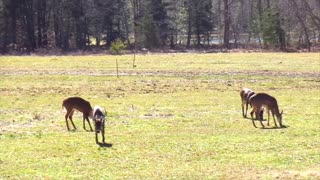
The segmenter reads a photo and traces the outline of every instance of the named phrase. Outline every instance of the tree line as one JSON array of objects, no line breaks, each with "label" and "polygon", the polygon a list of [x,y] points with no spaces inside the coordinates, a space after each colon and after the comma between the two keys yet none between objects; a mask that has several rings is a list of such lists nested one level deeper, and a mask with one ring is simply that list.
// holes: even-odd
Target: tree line
[{"label": "tree line", "polygon": [[253,47],[274,48],[285,50],[289,47],[305,48],[310,50],[312,46],[320,44],[320,0],[178,0],[54,0],[0,0],[0,51],[5,54],[13,51],[22,52],[31,52],[41,50],[59,50],[63,51],[82,50],[109,47],[114,40],[121,39],[129,49],[140,49],[144,48],[151,49],[208,48],[242,48]]}]

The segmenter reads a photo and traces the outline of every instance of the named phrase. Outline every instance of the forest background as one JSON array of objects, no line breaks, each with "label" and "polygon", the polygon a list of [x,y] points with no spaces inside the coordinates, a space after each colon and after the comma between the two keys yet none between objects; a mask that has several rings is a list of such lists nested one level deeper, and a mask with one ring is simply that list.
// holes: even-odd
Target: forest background
[{"label": "forest background", "polygon": [[115,40],[120,39],[126,46],[127,50],[142,50],[170,52],[204,49],[217,51],[232,49],[262,49],[274,51],[319,51],[320,37],[320,0],[178,0],[76,0],[0,0],[0,52],[4,54],[26,54],[30,53],[55,54],[62,54],[68,52],[105,52]]}]

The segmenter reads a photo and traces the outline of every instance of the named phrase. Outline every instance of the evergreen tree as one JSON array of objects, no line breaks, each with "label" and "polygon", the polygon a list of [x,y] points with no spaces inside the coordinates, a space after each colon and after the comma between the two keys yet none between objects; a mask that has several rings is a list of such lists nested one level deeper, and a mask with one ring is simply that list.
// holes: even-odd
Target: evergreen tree
[{"label": "evergreen tree", "polygon": [[269,46],[276,47],[280,47],[281,49],[285,49],[285,35],[284,31],[281,26],[280,15],[279,17],[279,12],[276,10],[267,9],[264,13],[263,15],[262,28],[263,26],[262,32],[262,36],[264,41],[264,45],[268,47]]},{"label": "evergreen tree", "polygon": [[[135,46],[153,48],[167,47],[174,48],[177,43],[188,46],[195,45],[200,47],[206,44],[210,44],[213,34],[220,39],[216,42],[224,43],[225,47],[232,48],[229,44],[234,38],[234,43],[243,42],[245,36],[249,44],[253,33],[259,38],[260,45],[264,43],[265,47],[278,47],[285,50],[287,43],[296,44],[300,47],[306,47],[311,50],[311,46],[320,43],[320,13],[319,9],[320,5],[318,0],[297,0],[284,1],[276,0],[272,1],[268,0],[186,0],[177,1],[172,0],[65,0],[0,0],[0,52],[4,53],[9,52],[27,52],[45,49],[56,49],[66,51],[71,50],[86,49],[93,45],[100,46],[104,39],[108,47],[117,38],[130,44],[134,37]],[[221,35],[223,35],[223,42],[221,40]],[[94,44],[89,41],[95,40]]]},{"label": "evergreen tree", "polygon": [[265,11],[262,18],[262,22],[261,23],[263,28],[262,31],[262,35],[263,41],[266,46],[275,45],[276,45],[278,41],[276,31],[277,27],[276,21],[277,23],[277,20],[274,14],[269,10],[267,11]]},{"label": "evergreen tree", "polygon": [[163,46],[167,45],[166,44],[166,41],[169,36],[169,18],[167,14],[167,6],[169,5],[161,0],[150,0],[147,5],[146,8],[142,24],[144,39],[144,43],[145,47],[150,48],[159,48],[161,44]]}]

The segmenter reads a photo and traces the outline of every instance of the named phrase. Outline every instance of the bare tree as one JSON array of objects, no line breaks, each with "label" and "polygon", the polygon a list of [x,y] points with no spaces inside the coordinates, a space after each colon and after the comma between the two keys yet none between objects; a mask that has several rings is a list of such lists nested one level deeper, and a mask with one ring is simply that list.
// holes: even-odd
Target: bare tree
[{"label": "bare tree", "polygon": [[230,32],[231,18],[230,5],[232,4],[233,0],[224,0],[224,46],[228,49],[232,48],[230,46],[229,39],[230,41]]},{"label": "bare tree", "polygon": [[309,33],[306,25],[304,21],[301,16],[299,8],[295,0],[293,0],[289,1],[289,2],[294,9],[295,15],[297,18],[299,22],[302,27],[305,34],[305,38],[307,47],[309,52],[311,51],[311,45],[309,37]]},{"label": "bare tree", "polygon": [[314,24],[318,29],[320,32],[320,18],[314,14],[312,10],[309,5],[309,4],[306,0],[302,0],[302,1],[304,5],[307,10],[306,10],[309,14]]}]

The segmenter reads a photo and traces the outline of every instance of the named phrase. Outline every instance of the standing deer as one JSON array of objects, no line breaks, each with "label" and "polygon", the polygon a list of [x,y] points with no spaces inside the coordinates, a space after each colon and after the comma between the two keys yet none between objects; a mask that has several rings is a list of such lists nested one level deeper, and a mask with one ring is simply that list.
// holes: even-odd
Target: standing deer
[{"label": "standing deer", "polygon": [[71,97],[66,99],[65,99],[62,104],[62,108],[63,106],[67,111],[65,118],[68,131],[70,131],[69,125],[68,122],[68,117],[74,129],[77,129],[74,124],[72,118],[74,111],[77,110],[83,113],[83,127],[86,131],[85,122],[86,119],[90,127],[90,130],[93,131],[89,119],[89,115],[91,118],[92,108],[89,102],[79,97]]},{"label": "standing deer", "polygon": [[[277,101],[275,98],[265,93],[258,93],[249,98],[249,103],[252,105],[253,109],[250,114],[251,114],[252,122],[254,127],[256,127],[256,126],[253,119],[253,113],[255,113],[256,117],[258,117],[257,115],[262,108],[266,108],[267,112],[268,112],[268,125],[269,127],[270,111],[271,111],[276,128],[277,127],[278,127],[274,116],[276,115],[277,119],[279,123],[280,127],[284,127],[282,125],[282,115],[283,111],[279,112],[279,109]],[[257,118],[259,119],[262,126],[264,129],[264,126],[261,118]]]},{"label": "standing deer", "polygon": [[93,112],[93,120],[95,128],[95,137],[97,145],[98,143],[98,133],[101,132],[102,136],[102,142],[105,143],[105,126],[106,116],[106,112],[103,108],[99,106],[95,106]]},{"label": "standing deer", "polygon": [[[255,92],[250,89],[246,88],[242,88],[242,90],[240,92],[241,102],[242,110],[242,114],[245,119],[247,116],[248,107],[249,103],[249,98],[253,96],[254,94],[255,96]],[[262,116],[263,114],[263,110],[261,115]]]}]

